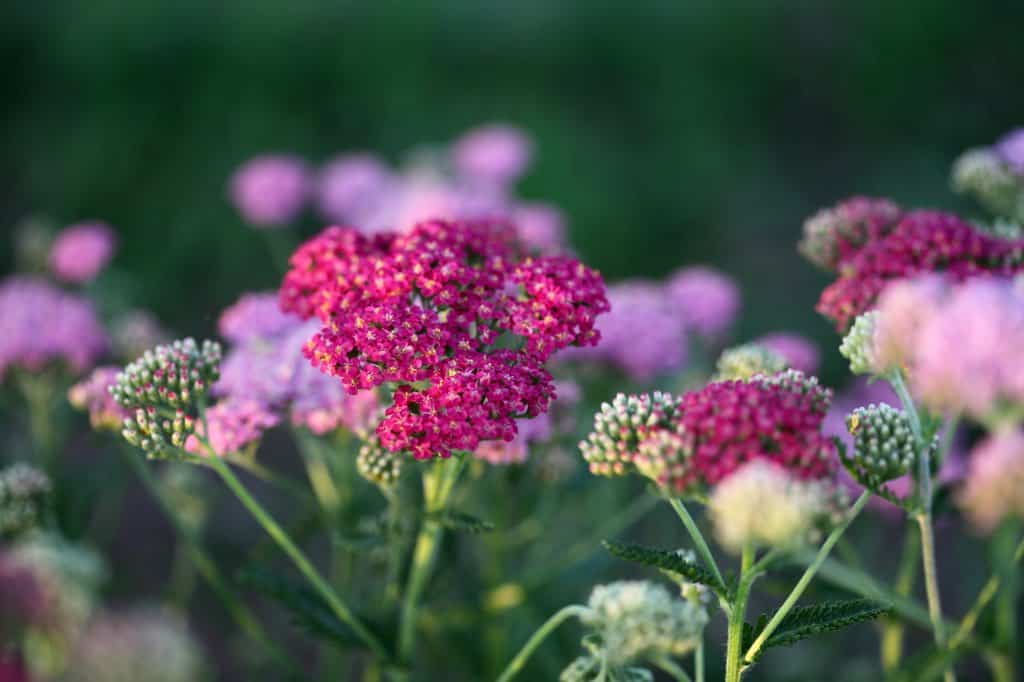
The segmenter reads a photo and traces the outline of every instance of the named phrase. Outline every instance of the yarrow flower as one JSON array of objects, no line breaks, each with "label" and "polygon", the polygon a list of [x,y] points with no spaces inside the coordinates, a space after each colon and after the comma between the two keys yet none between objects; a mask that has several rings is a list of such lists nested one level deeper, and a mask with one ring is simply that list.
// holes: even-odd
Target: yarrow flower
[{"label": "yarrow flower", "polygon": [[903,215],[903,210],[891,200],[859,196],[844,200],[835,206],[820,211],[806,220],[803,226],[803,237],[797,249],[811,262],[826,270],[834,272],[866,245],[883,238],[893,231]]},{"label": "yarrow flower", "polygon": [[[552,378],[542,364],[552,353],[567,346],[596,344],[599,334],[593,327],[597,315],[609,309],[600,275],[567,257],[520,257],[505,228],[492,222],[423,222],[408,234],[367,237],[350,230],[331,228],[298,249],[281,289],[282,307],[307,318],[315,313],[326,326],[306,345],[305,354],[323,373],[336,376],[351,394],[395,382],[394,401],[377,430],[383,446],[393,451],[408,450],[418,458],[447,457],[453,449],[474,450],[481,440],[509,440],[516,434],[515,418],[533,417],[546,411],[553,393]],[[503,334],[521,338],[519,349],[495,347]]]},{"label": "yarrow flower", "polygon": [[49,478],[44,473],[29,465],[18,463],[0,470],[0,536],[9,537],[23,533],[37,526],[45,511],[45,505],[52,488]]},{"label": "yarrow flower", "polygon": [[787,368],[788,364],[785,358],[780,354],[766,347],[756,343],[751,343],[727,349],[722,353],[716,363],[715,381],[732,380],[747,380],[758,374],[769,375],[777,373]]},{"label": "yarrow flower", "polygon": [[342,154],[320,169],[317,190],[320,213],[329,220],[341,223],[351,223],[363,225],[366,218],[382,213],[399,180],[381,159],[367,153]]},{"label": "yarrow flower", "polygon": [[839,346],[839,353],[848,360],[851,373],[858,375],[869,375],[880,373],[879,364],[876,355],[876,326],[878,313],[874,311],[869,311],[858,316]]},{"label": "yarrow flower", "polygon": [[76,374],[86,371],[108,350],[109,342],[91,304],[85,300],[57,289],[42,279],[17,276],[6,279],[0,286],[0,317],[3,321],[3,332],[0,336],[0,380],[11,367],[19,367],[31,371],[40,371],[50,362],[61,361]]},{"label": "yarrow flower", "polygon": [[58,234],[51,247],[48,261],[51,270],[57,278],[65,282],[80,284],[92,281],[103,269],[113,256],[117,241],[115,233],[107,224],[100,222],[86,222],[67,227]]},{"label": "yarrow flower", "polygon": [[991,149],[972,149],[961,155],[954,164],[952,171],[952,185],[955,191],[974,197],[979,203],[994,214],[1011,218],[1024,216],[1024,182],[1019,172],[1014,172],[1000,155]]},{"label": "yarrow flower", "polygon": [[588,611],[580,619],[593,629],[600,639],[600,646],[608,662],[616,666],[662,656],[675,657],[689,653],[699,644],[708,616],[704,608],[691,602],[673,597],[664,586],[645,581],[621,581],[595,587],[588,601]]},{"label": "yarrow flower", "polygon": [[712,490],[708,504],[708,511],[718,542],[731,551],[737,553],[747,546],[788,547],[805,541],[816,522],[828,513],[832,489],[826,482],[801,480],[779,465],[763,460],[754,460],[745,464],[716,485]]},{"label": "yarrow flower", "polygon": [[454,143],[451,153],[453,166],[460,175],[473,181],[503,186],[518,180],[530,164],[532,153],[532,142],[521,130],[513,126],[501,124],[491,124],[471,130],[464,134]]},{"label": "yarrow flower", "polygon": [[203,678],[204,668],[201,649],[189,631],[183,617],[162,610],[137,608],[130,611],[100,614],[90,622],[76,643],[64,678],[70,682],[139,682],[192,682]]},{"label": "yarrow flower", "polygon": [[972,522],[980,531],[988,533],[994,530],[1002,520],[1011,517],[1024,517],[1024,433],[1014,427],[994,433],[976,447],[971,455],[965,483],[958,498],[958,502]]},{"label": "yarrow flower", "polygon": [[271,293],[247,293],[240,296],[239,300],[224,310],[218,319],[218,333],[224,338],[234,343],[240,343],[253,338],[271,338],[294,329],[298,323],[295,316],[283,312],[275,295]]},{"label": "yarrow flower", "polygon": [[808,374],[816,373],[820,364],[820,353],[816,344],[811,340],[799,334],[790,332],[776,332],[761,336],[752,342],[775,353],[783,358],[787,366]]},{"label": "yarrow flower", "polygon": [[115,385],[122,368],[115,366],[102,366],[95,368],[88,377],[71,387],[68,392],[68,399],[72,406],[88,413],[92,427],[98,430],[119,430],[124,420],[131,417],[133,412],[120,405],[111,394],[111,387]]},{"label": "yarrow flower", "polygon": [[366,480],[376,485],[383,490],[390,490],[400,478],[402,466],[402,457],[386,449],[381,446],[379,440],[375,434],[369,434],[359,451],[356,460],[357,472]]},{"label": "yarrow flower", "polygon": [[126,440],[152,456],[183,447],[187,438],[194,431],[199,404],[218,377],[221,349],[218,343],[204,341],[200,347],[191,337],[168,345],[158,346],[125,367],[110,390],[115,400],[121,407],[135,411],[135,419],[124,419],[122,433]]},{"label": "yarrow flower", "polygon": [[474,452],[476,457],[495,465],[522,463],[528,459],[531,446],[547,442],[571,432],[575,428],[574,408],[580,397],[580,387],[571,381],[555,382],[557,396],[552,402],[549,413],[530,419],[517,420],[517,435],[510,441],[482,441]]},{"label": "yarrow flower", "polygon": [[1000,239],[980,232],[956,216],[935,211],[915,211],[905,215],[887,236],[870,242],[842,262],[838,279],[823,291],[817,307],[818,311],[834,321],[839,330],[845,330],[856,316],[872,308],[878,297],[891,282],[927,273],[942,273],[951,281],[959,282],[984,274],[1008,276],[1020,270],[1024,245],[1019,241]]},{"label": "yarrow flower", "polygon": [[588,464],[592,474],[607,476],[623,475],[635,471],[634,462],[640,453],[640,445],[657,432],[672,429],[678,412],[679,399],[667,393],[656,392],[652,394],[632,395],[618,394],[611,403],[604,403],[594,418],[594,429],[579,446],[584,459]]},{"label": "yarrow flower", "polygon": [[[196,420],[194,432],[185,442],[185,450],[197,455],[225,455],[241,451],[261,438],[264,431],[279,424],[279,417],[272,412],[263,404],[254,400],[230,399],[221,401],[206,411],[206,423]],[[208,441],[210,448],[206,448],[201,439]],[[205,427],[209,428],[208,435]]]},{"label": "yarrow flower", "polygon": [[694,331],[706,340],[719,340],[733,323],[740,309],[740,292],[735,282],[723,273],[707,266],[693,266],[679,269],[670,276],[666,284],[668,297],[688,328]]},{"label": "yarrow flower", "polygon": [[258,228],[268,228],[281,227],[296,218],[303,208],[311,192],[311,178],[304,162],[296,157],[284,155],[265,155],[249,160],[236,170],[230,181],[230,199],[245,221]]}]

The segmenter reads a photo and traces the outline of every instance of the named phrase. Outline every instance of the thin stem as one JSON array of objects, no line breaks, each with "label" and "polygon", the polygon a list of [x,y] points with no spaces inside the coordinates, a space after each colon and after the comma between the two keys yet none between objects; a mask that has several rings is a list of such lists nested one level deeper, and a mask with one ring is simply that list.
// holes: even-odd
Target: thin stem
[{"label": "thin stem", "polygon": [[704,682],[705,678],[705,651],[703,635],[695,651],[695,661],[694,665],[695,671],[695,682]]},{"label": "thin stem", "polygon": [[408,662],[414,653],[417,615],[420,599],[433,569],[443,532],[440,516],[447,507],[452,491],[466,459],[466,455],[455,455],[425,474],[423,480],[424,488],[425,516],[413,550],[412,562],[402,604],[399,634],[399,656],[403,662]]},{"label": "thin stem", "polygon": [[678,682],[692,682],[690,676],[676,663],[666,656],[660,656],[653,659],[652,662],[671,676]]},{"label": "thin stem", "polygon": [[[921,533],[921,552],[929,614],[936,644],[941,650],[945,645],[945,628],[942,613],[935,555],[935,546],[932,520],[930,512],[917,513],[916,517]],[[950,667],[944,673],[944,682],[955,682],[955,675]]]},{"label": "thin stem", "polygon": [[694,520],[680,500],[676,498],[669,498],[669,502],[683,523],[695,544],[698,553],[708,568],[713,574],[720,587],[724,590],[726,584],[711,552],[709,547]]},{"label": "thin stem", "polygon": [[[920,552],[917,530],[909,523],[906,527],[904,543],[894,592],[904,597],[909,596],[913,590],[919,566]],[[883,669],[887,672],[893,672],[898,668],[902,657],[906,626],[903,620],[887,617],[883,620],[880,650]]]},{"label": "thin stem", "polygon": [[523,668],[532,654],[548,635],[568,619],[575,617],[581,617],[590,611],[587,607],[580,605],[571,605],[563,608],[550,617],[547,621],[538,628],[497,679],[497,682],[510,682]]},{"label": "thin stem", "polygon": [[290,558],[303,575],[326,602],[337,617],[351,629],[357,637],[363,641],[376,656],[385,659],[389,659],[389,654],[378,638],[355,616],[287,534],[248,491],[225,462],[215,455],[209,458],[212,466],[220,475],[226,484],[252,515]]},{"label": "thin stem", "polygon": [[[996,573],[990,577],[981,590],[974,603],[962,620],[958,628],[949,640],[948,645],[950,649],[954,649],[963,644],[972,633],[982,613],[998,592],[1004,576],[1000,573]],[[1013,555],[1013,563],[1020,562],[1024,555],[1024,538],[1018,545]]]},{"label": "thin stem", "polygon": [[739,682],[741,674],[741,662],[742,636],[747,600],[753,580],[751,569],[754,562],[754,548],[748,544],[742,551],[741,566],[738,589],[729,616],[727,636],[727,648],[725,670],[725,682]]},{"label": "thin stem", "polygon": [[870,499],[871,495],[870,491],[864,491],[855,502],[845,520],[831,532],[822,545],[814,559],[807,568],[789,595],[745,653],[744,660],[747,665],[754,659],[770,636],[794,606],[802,595],[838,540]]}]

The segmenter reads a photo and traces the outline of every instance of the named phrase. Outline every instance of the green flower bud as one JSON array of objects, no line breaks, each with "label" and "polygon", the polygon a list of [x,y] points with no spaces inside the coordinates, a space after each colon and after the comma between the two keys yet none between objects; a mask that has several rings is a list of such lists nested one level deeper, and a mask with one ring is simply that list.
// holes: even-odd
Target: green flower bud
[{"label": "green flower bud", "polygon": [[389,451],[382,446],[376,435],[370,435],[359,451],[356,459],[357,471],[363,478],[384,490],[389,490],[396,484],[400,477],[402,464],[402,454]]},{"label": "green flower bud", "polygon": [[[847,427],[854,439],[854,452],[843,457],[844,464],[856,481],[872,491],[884,493],[884,483],[913,472],[917,459],[917,450],[909,416],[905,411],[886,404],[872,405],[854,410],[846,419]],[[938,445],[934,441],[931,446],[934,452]]]},{"label": "green flower bud", "polygon": [[849,361],[851,373],[861,375],[873,375],[877,373],[875,347],[875,330],[877,319],[877,312],[870,311],[857,317],[841,344],[839,350],[841,355]]},{"label": "green flower bud", "polygon": [[772,375],[787,368],[787,362],[781,355],[765,347],[755,344],[746,344],[725,350],[719,358],[716,364],[717,371],[714,379],[718,381],[729,380],[747,380],[756,375]]}]

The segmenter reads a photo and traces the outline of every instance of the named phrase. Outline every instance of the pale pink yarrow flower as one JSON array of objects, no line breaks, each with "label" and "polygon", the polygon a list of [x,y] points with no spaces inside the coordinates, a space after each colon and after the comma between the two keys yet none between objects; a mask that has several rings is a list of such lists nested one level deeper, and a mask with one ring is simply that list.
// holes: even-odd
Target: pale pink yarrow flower
[{"label": "pale pink yarrow flower", "polygon": [[888,286],[883,292],[879,300],[874,337],[874,358],[877,371],[882,372],[908,367],[912,362],[922,329],[938,310],[948,290],[948,285],[940,275],[929,275],[915,280],[899,281]]},{"label": "pale pink yarrow flower", "polygon": [[988,533],[995,529],[1003,519],[1011,516],[1024,517],[1024,434],[1017,427],[997,432],[975,447],[971,456],[965,483],[958,498],[958,502],[972,522],[981,532]]},{"label": "pale pink yarrow flower", "polygon": [[672,274],[667,284],[668,295],[670,300],[689,327],[707,340],[719,340],[733,323],[740,309],[740,290],[732,279],[716,269],[704,266],[692,266],[680,269]]},{"label": "pale pink yarrow flower", "polygon": [[776,353],[785,359],[790,368],[799,370],[807,374],[815,374],[820,364],[820,353],[816,344],[808,338],[796,333],[786,332],[778,332],[768,334],[754,340],[754,344],[764,347]]},{"label": "pale pink yarrow flower", "polygon": [[75,224],[67,227],[58,234],[50,249],[48,261],[51,270],[57,278],[65,282],[76,284],[82,284],[92,281],[108,263],[115,252],[117,241],[116,234],[108,225],[102,222],[95,221]]},{"label": "pale pink yarrow flower", "polygon": [[529,165],[532,155],[532,142],[524,132],[513,126],[505,124],[492,124],[470,130],[453,143],[451,151],[452,163],[458,175],[464,179],[471,181],[478,181],[490,184],[505,185],[512,183],[521,177]]},{"label": "pale pink yarrow flower", "polygon": [[[206,411],[206,424],[209,428],[208,440],[216,455],[221,456],[238,452],[261,438],[264,431],[277,425],[280,420],[266,405],[257,401],[241,399],[228,399],[218,403]],[[191,453],[204,455],[208,454],[197,437],[206,435],[204,424],[197,419],[196,426],[196,434],[190,435],[184,448]]]},{"label": "pale pink yarrow flower", "polygon": [[362,229],[363,219],[369,219],[385,210],[384,206],[394,195],[399,181],[389,167],[377,156],[367,153],[342,154],[323,167],[318,174],[317,191],[319,209],[322,215],[332,221],[350,225]]},{"label": "pale pink yarrow flower", "polygon": [[299,158],[286,155],[265,155],[254,158],[242,165],[233,175],[230,182],[230,199],[245,221],[258,228],[282,227],[298,216],[311,192],[311,178],[305,163]]},{"label": "pale pink yarrow flower", "polygon": [[514,207],[512,214],[512,220],[516,227],[517,234],[521,242],[529,249],[545,254],[556,253],[565,250],[567,241],[567,233],[564,214],[557,208],[551,205],[542,203],[525,203]]}]

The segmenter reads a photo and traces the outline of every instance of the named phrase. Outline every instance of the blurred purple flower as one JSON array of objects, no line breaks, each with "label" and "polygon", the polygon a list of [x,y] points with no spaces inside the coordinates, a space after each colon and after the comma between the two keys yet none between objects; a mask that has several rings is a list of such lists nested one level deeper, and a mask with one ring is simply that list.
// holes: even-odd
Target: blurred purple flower
[{"label": "blurred purple flower", "polygon": [[50,249],[48,261],[51,270],[58,279],[68,283],[81,284],[92,281],[108,263],[114,254],[117,240],[114,232],[107,224],[100,222],[84,222],[67,227],[58,234]]},{"label": "blurred purple flower", "polygon": [[738,314],[740,306],[740,295],[739,288],[733,280],[720,271],[704,266],[692,266],[680,269],[673,273],[667,284],[669,299],[688,326],[707,340],[718,340],[732,324]]},{"label": "blurred purple flower", "polygon": [[451,150],[452,163],[458,175],[470,182],[479,182],[501,186],[505,186],[518,180],[528,167],[532,156],[532,142],[526,134],[516,127],[505,124],[492,124],[473,129],[462,135],[454,144]]},{"label": "blurred purple flower", "polygon": [[817,345],[809,339],[799,334],[788,332],[778,332],[768,334],[756,339],[753,343],[771,350],[784,358],[789,366],[808,374],[816,374],[820,363],[820,354]]},{"label": "blurred purple flower", "polygon": [[567,233],[564,215],[556,206],[540,203],[524,203],[514,208],[512,214],[512,220],[520,239],[527,248],[545,254],[557,253],[564,248],[567,241]]},{"label": "blurred purple flower", "polygon": [[397,180],[391,170],[381,159],[371,154],[356,153],[338,156],[320,170],[318,181],[318,203],[321,214],[329,220],[361,228],[365,218],[384,212],[387,201],[393,196]]},{"label": "blurred purple flower", "polygon": [[[259,440],[265,430],[276,426],[280,420],[264,403],[249,399],[227,399],[218,403],[206,411],[206,424],[209,428],[208,441],[217,455],[226,455],[243,450],[246,446]],[[186,442],[185,450],[197,454],[206,454],[196,435],[191,435]],[[203,423],[196,421],[196,432],[199,436],[206,435]]]},{"label": "blurred purple flower", "polygon": [[1024,175],[1024,128],[1018,128],[1006,134],[994,145],[993,149],[998,157],[1009,167],[1011,171],[1018,175]]},{"label": "blurred purple flower", "polygon": [[250,160],[237,169],[230,181],[230,199],[245,221],[258,228],[281,227],[296,218],[303,208],[311,192],[312,180],[305,164],[300,158],[284,155],[263,155]]},{"label": "blurred purple flower", "polygon": [[240,343],[252,338],[273,338],[290,331],[302,323],[300,319],[281,310],[277,292],[244,293],[237,301],[222,312],[218,322],[218,331],[222,337],[235,343]]},{"label": "blurred purple flower", "polygon": [[109,347],[108,339],[88,301],[55,288],[44,280],[32,277],[15,276],[7,279],[0,286],[0,380],[11,366],[20,366],[32,371],[40,370],[49,362],[59,360],[65,362],[75,374],[88,370]]}]

